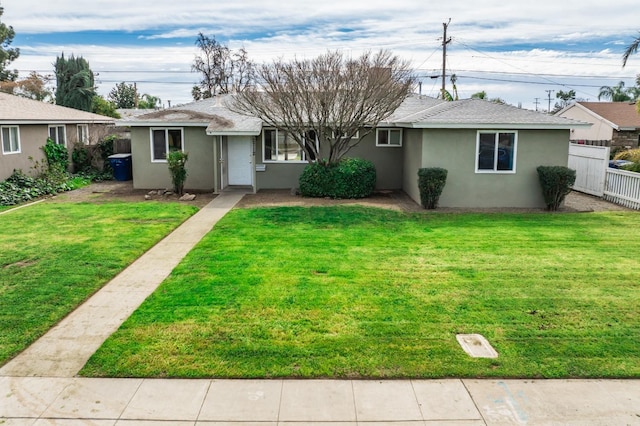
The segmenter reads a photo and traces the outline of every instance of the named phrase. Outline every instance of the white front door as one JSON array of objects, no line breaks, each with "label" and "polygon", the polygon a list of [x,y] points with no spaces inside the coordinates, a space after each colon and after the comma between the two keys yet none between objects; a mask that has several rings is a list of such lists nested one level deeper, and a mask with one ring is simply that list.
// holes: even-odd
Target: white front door
[{"label": "white front door", "polygon": [[250,137],[229,137],[227,142],[228,164],[228,185],[252,185],[252,143]]}]

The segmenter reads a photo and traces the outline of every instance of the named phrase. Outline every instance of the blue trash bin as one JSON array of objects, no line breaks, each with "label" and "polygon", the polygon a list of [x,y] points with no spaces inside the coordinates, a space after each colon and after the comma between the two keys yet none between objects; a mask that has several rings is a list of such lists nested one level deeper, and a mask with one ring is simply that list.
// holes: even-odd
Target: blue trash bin
[{"label": "blue trash bin", "polygon": [[113,174],[115,179],[119,181],[127,181],[132,179],[132,154],[114,154],[108,157],[111,166],[113,170]]}]

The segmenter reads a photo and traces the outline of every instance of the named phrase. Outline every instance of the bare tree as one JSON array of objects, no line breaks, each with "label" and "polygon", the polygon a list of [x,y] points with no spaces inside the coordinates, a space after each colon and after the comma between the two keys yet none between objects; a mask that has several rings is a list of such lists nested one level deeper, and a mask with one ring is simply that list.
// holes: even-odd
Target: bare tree
[{"label": "bare tree", "polygon": [[[340,52],[332,51],[310,60],[277,61],[260,66],[256,74],[263,85],[261,89],[253,87],[236,95],[232,108],[239,112],[256,116],[268,126],[287,132],[306,153],[308,162],[336,163],[381,121],[395,111],[408,95],[415,79],[410,71],[409,64],[385,50],[374,53],[368,52],[355,59],[347,58]],[[321,161],[320,146],[326,146],[322,153],[328,152],[328,158]],[[352,138],[359,132],[359,139]]]},{"label": "bare tree", "polygon": [[198,85],[194,86],[192,90],[192,95],[195,100],[209,98],[219,94],[239,92],[253,84],[255,72],[255,65],[248,57],[247,51],[243,48],[233,53],[227,46],[220,43],[213,37],[209,37],[199,33],[196,43],[201,52],[196,56],[192,65],[192,71],[201,72],[202,78]]}]

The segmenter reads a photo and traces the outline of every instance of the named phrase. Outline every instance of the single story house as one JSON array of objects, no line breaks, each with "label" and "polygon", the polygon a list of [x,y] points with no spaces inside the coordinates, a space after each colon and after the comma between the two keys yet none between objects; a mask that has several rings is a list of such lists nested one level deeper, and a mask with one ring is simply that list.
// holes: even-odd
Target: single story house
[{"label": "single story house", "polygon": [[636,148],[640,146],[640,113],[636,110],[636,103],[622,102],[576,102],[556,113],[557,116],[585,122],[592,123],[592,127],[572,128],[570,138],[572,142],[579,143],[615,147],[623,149]]},{"label": "single story house", "polygon": [[105,125],[114,125],[114,119],[96,114],[60,106],[0,92],[0,180],[6,179],[13,173],[14,169],[20,169],[27,173],[35,161],[42,161],[45,157],[41,147],[45,145],[48,138],[66,146],[70,150],[74,142],[81,141],[88,143],[106,135]]},{"label": "single story house", "polygon": [[[347,156],[365,158],[376,164],[378,189],[403,190],[419,204],[418,169],[424,167],[441,167],[448,170],[447,182],[440,200],[440,206],[476,208],[510,207],[533,208],[544,207],[536,169],[540,165],[567,165],[570,129],[588,124],[482,100],[470,99],[450,102],[411,94],[398,109],[368,134],[362,130],[358,144]],[[223,96],[136,116],[116,124],[131,126],[133,177],[134,188],[152,189],[172,187],[165,156],[170,149],[180,149],[188,153],[186,190],[219,192],[228,188],[242,187],[252,191],[297,187],[299,176],[307,163],[304,152],[284,132],[264,126],[258,118],[235,113],[227,106],[230,99]]]}]

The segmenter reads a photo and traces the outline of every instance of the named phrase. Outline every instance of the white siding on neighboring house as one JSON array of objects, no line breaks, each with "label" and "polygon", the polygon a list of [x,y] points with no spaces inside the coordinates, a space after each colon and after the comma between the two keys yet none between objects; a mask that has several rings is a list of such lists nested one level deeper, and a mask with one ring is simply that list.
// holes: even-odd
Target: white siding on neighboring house
[{"label": "white siding on neighboring house", "polygon": [[560,116],[584,122],[593,123],[593,125],[589,128],[586,127],[571,129],[570,140],[574,141],[583,140],[603,141],[604,140],[610,141],[613,137],[613,127],[609,123],[602,119],[598,119],[583,109],[574,105],[563,112]]}]

